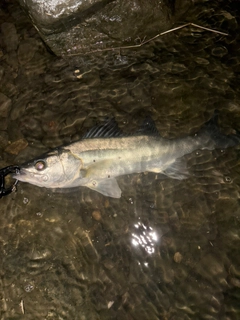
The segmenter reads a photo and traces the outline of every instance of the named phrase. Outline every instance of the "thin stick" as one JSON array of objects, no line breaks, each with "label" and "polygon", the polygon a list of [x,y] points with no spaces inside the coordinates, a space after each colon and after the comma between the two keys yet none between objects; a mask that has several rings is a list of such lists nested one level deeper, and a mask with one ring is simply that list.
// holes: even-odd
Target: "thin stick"
[{"label": "thin stick", "polygon": [[99,52],[110,51],[126,49],[138,48],[154,40],[159,37],[178,30],[182,29],[186,27],[191,26],[207,31],[215,33],[226,36],[228,36],[228,34],[220,31],[208,28],[192,23],[188,23],[183,25],[182,25],[168,30],[158,34],[151,38],[147,40],[143,40],[140,44],[127,46],[114,47],[112,48],[98,49],[91,51],[83,53],[79,53],[67,55],[68,56],[73,56],[84,55]]}]

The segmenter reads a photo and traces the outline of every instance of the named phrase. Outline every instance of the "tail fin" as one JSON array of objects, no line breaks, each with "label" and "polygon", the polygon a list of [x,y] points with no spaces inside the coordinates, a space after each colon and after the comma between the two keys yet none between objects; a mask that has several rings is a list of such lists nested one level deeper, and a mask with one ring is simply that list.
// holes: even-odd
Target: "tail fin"
[{"label": "tail fin", "polygon": [[232,134],[226,135],[221,132],[218,125],[218,117],[219,113],[218,110],[215,110],[213,117],[203,126],[199,133],[200,136],[208,136],[213,144],[215,149],[216,148],[221,148],[225,149],[226,148],[235,146],[239,144],[240,144],[240,132],[236,131],[236,134]]}]

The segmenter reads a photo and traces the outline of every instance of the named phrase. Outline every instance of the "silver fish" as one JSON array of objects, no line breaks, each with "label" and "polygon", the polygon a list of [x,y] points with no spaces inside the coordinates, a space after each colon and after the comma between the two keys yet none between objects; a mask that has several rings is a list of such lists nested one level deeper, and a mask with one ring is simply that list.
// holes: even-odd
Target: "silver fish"
[{"label": "silver fish", "polygon": [[116,177],[128,174],[144,172],[149,172],[162,173],[170,177],[177,179],[184,179],[189,175],[186,165],[182,157],[198,149],[207,149],[212,150],[216,148],[225,148],[234,146],[240,143],[240,135],[225,135],[221,133],[217,125],[217,112],[215,112],[213,118],[204,125],[196,135],[170,140],[161,137],[156,128],[152,119],[146,119],[139,131],[135,135],[129,136],[123,135],[114,119],[110,119],[103,124],[93,128],[79,141],[55,149],[45,154],[38,158],[20,166],[20,171],[14,175],[15,179],[41,187],[52,188],[68,188],[80,186],[84,186],[96,191],[106,196],[117,198],[121,198],[121,190],[117,182]]}]

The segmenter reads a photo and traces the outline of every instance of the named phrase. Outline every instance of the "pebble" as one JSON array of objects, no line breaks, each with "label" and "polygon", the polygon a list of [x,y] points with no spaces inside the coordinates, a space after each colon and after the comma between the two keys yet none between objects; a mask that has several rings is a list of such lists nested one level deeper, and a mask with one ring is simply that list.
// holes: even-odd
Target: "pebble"
[{"label": "pebble", "polygon": [[7,97],[7,96],[0,92],[0,112],[1,116],[6,118],[8,115],[8,113],[12,103],[11,99]]},{"label": "pebble", "polygon": [[107,199],[106,199],[104,204],[105,208],[109,208],[110,204],[109,200]]},{"label": "pebble", "polygon": [[24,65],[32,59],[36,51],[36,46],[34,42],[35,41],[25,40],[20,43],[18,50],[18,60],[21,65]]},{"label": "pebble", "polygon": [[213,48],[211,52],[212,54],[213,55],[221,58],[222,57],[226,55],[227,55],[228,51],[226,47],[222,46],[217,46]]},{"label": "pebble", "polygon": [[[3,78],[4,72],[4,68],[0,66],[0,82]],[[0,54],[0,59],[1,57],[1,52]]]},{"label": "pebble", "polygon": [[[8,146],[8,135],[6,131],[1,131],[0,134],[0,148],[4,148]],[[3,122],[1,121],[1,117],[0,119],[0,126],[2,130],[4,130],[7,128],[2,128],[2,124]]]},{"label": "pebble", "polygon": [[181,262],[183,258],[183,257],[180,252],[177,252],[174,254],[174,258],[173,258],[176,263],[181,263]]},{"label": "pebble", "polygon": [[8,52],[15,50],[17,50],[19,40],[18,37],[15,25],[13,23],[5,22],[1,24],[1,31],[6,50]]},{"label": "pebble", "polygon": [[23,139],[19,139],[19,140],[13,142],[6,147],[4,151],[10,154],[17,155],[18,155],[20,151],[24,150],[28,145],[28,144],[27,140]]},{"label": "pebble", "polygon": [[101,219],[101,214],[99,210],[95,210],[92,212],[92,216],[96,221],[100,221]]}]

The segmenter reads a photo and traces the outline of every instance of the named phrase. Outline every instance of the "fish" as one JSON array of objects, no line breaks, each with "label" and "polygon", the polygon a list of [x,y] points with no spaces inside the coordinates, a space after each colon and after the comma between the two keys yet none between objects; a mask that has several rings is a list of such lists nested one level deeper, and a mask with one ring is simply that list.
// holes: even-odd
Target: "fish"
[{"label": "fish", "polygon": [[190,176],[183,156],[191,153],[196,150],[203,149],[212,150],[218,148],[224,149],[238,145],[240,142],[240,133],[226,135],[219,130],[218,123],[218,112],[215,111],[213,117],[195,134],[174,139],[167,139],[161,136],[154,122],[151,117],[147,117],[135,134],[131,135],[123,134],[114,118],[107,119],[104,123],[95,126],[86,133],[80,140],[67,145],[60,146],[44,154],[37,158],[20,165],[20,170],[12,177],[20,181],[25,182],[41,187],[57,189],[60,188],[70,188],[82,186],[89,188],[98,192],[105,196],[116,198],[120,198],[122,192],[119,186],[116,178],[124,175],[136,173],[149,172],[160,173],[175,179],[185,179]]}]

